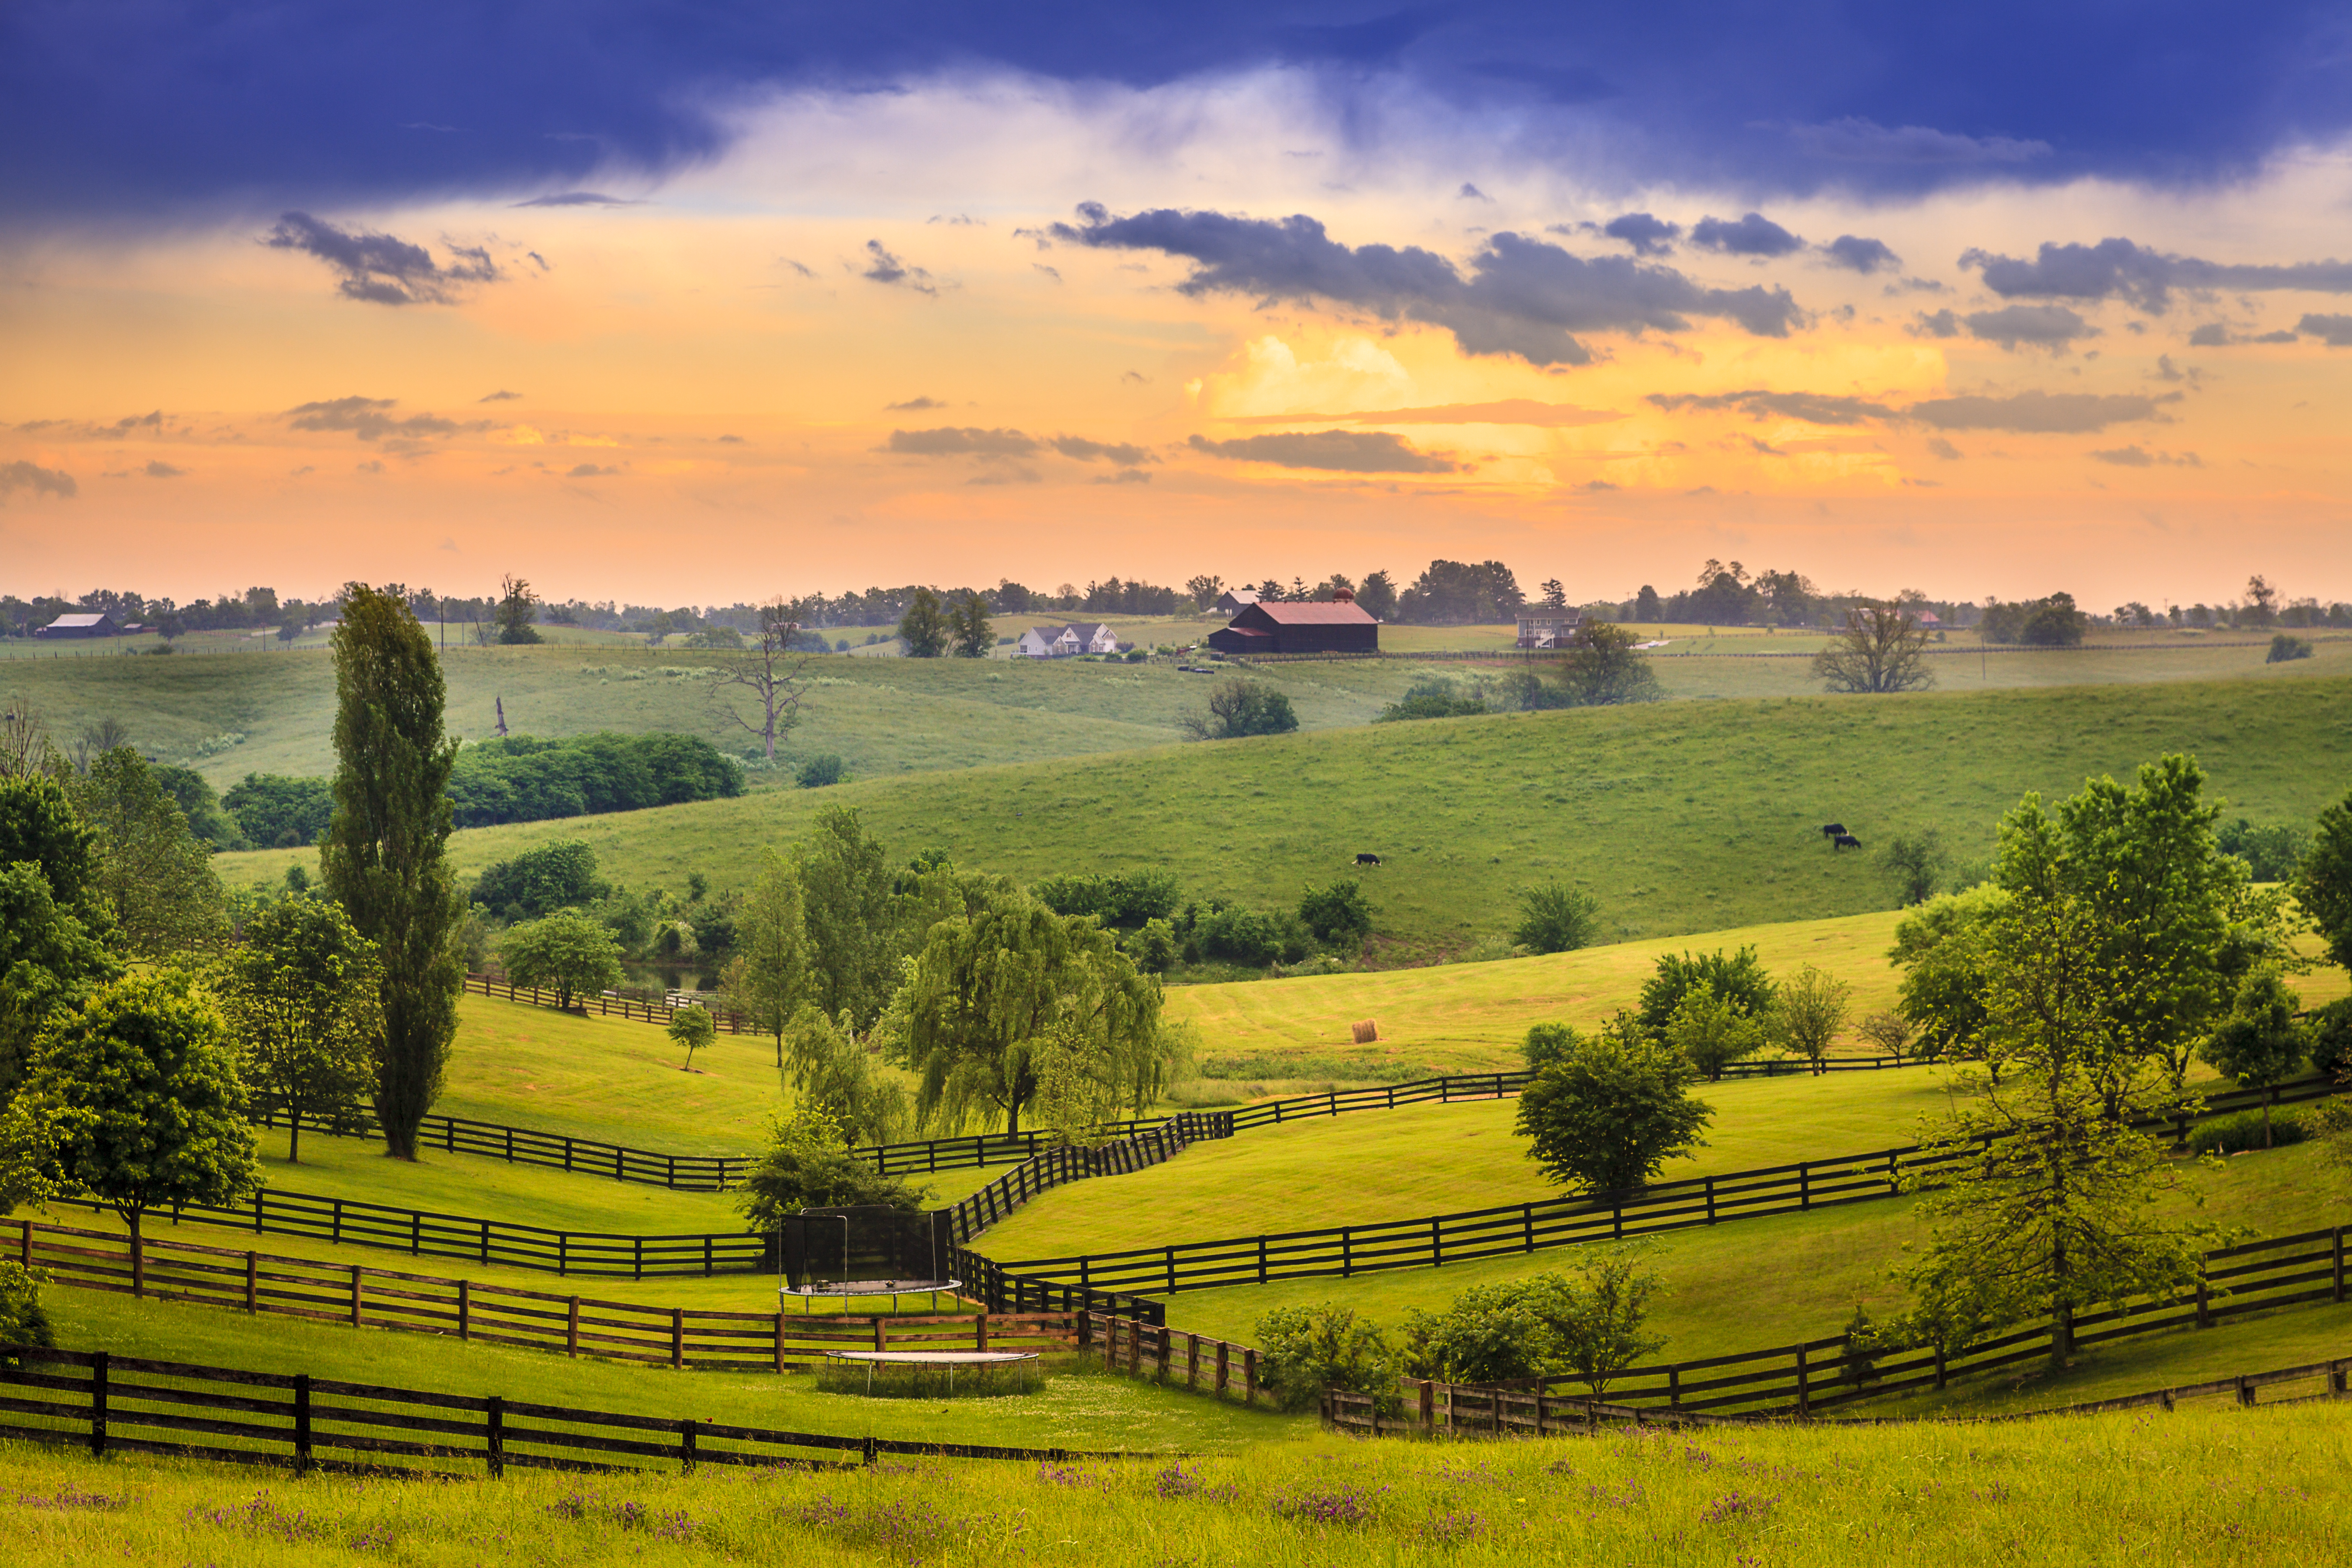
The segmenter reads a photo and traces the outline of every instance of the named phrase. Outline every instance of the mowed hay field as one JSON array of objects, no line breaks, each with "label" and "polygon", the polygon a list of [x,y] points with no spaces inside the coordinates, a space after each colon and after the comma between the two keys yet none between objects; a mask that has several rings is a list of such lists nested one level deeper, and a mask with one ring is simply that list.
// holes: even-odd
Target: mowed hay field
[{"label": "mowed hay field", "polygon": [[[794,839],[821,805],[854,805],[896,856],[940,847],[965,865],[1031,879],[1052,872],[1168,868],[1190,896],[1288,905],[1307,885],[1353,874],[1356,853],[1380,853],[1385,864],[1363,875],[1376,911],[1375,960],[1388,965],[1457,951],[1508,931],[1520,888],[1558,878],[1594,890],[1612,936],[1654,936],[1885,910],[1894,900],[1876,852],[1894,835],[1937,829],[1961,863],[1982,864],[1999,816],[2030,789],[2054,796],[2171,751],[2197,756],[2219,795],[2258,822],[2307,823],[2352,782],[2352,678],[2318,676],[2118,687],[1687,703],[1418,722],[1101,754],[1079,767],[1056,760],[457,834],[452,858],[467,874],[520,848],[567,837],[586,841],[618,880],[676,886],[699,869],[720,889],[747,883],[760,846]],[[219,862],[231,882],[280,876],[295,852],[261,850]],[[1846,823],[1869,850],[1834,855],[1817,831],[1828,820]]]}]

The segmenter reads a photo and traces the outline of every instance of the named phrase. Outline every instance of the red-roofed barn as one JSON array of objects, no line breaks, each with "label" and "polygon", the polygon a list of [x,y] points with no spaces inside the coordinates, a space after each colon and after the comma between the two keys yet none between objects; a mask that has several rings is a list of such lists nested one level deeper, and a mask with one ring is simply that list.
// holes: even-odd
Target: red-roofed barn
[{"label": "red-roofed barn", "polygon": [[1323,653],[1370,654],[1378,652],[1378,621],[1347,597],[1328,603],[1306,602],[1258,603],[1242,608],[1226,627],[1209,634],[1209,647],[1221,653],[1240,656]]}]

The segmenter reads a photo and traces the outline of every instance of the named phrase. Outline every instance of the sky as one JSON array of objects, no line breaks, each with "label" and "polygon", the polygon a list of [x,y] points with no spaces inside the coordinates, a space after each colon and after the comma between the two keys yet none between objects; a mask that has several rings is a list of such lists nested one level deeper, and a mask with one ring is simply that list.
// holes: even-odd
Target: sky
[{"label": "sky", "polygon": [[1804,572],[1827,589],[2014,599],[2066,588],[2088,606],[2226,601],[2260,572],[2289,595],[2352,598],[2352,14],[2339,5],[1751,4],[1083,6],[421,0],[398,8],[180,0],[16,0],[0,13],[0,592],[124,588],[185,600],[257,582],[311,596],[352,578],[478,595],[512,572],[551,596],[692,605],[900,584],[1415,574],[1431,558],[1498,559],[1581,600],[1685,585],[1708,557]]}]

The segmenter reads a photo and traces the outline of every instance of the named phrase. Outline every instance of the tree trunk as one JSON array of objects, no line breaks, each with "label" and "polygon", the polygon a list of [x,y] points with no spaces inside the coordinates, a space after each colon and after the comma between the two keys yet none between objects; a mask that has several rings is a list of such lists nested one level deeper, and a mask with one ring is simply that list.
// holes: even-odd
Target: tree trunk
[{"label": "tree trunk", "polygon": [[2266,1151],[2273,1147],[2272,1101],[2266,1098],[2263,1107],[2264,1135],[2264,1147]]},{"label": "tree trunk", "polygon": [[299,1144],[300,1107],[299,1101],[289,1101],[289,1163],[299,1163]]},{"label": "tree trunk", "polygon": [[130,1237],[135,1245],[141,1238],[143,1210],[140,1205],[118,1205],[118,1214],[124,1219]]}]

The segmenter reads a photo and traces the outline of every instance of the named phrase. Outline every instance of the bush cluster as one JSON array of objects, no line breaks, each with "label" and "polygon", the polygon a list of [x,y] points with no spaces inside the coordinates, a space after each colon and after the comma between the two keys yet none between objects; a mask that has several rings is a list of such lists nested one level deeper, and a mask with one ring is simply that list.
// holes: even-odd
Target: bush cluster
[{"label": "bush cluster", "polygon": [[458,827],[469,827],[614,812],[740,795],[745,788],[742,766],[701,738],[671,734],[623,735],[604,733],[559,741],[515,735],[468,747],[460,754],[448,784]]}]

